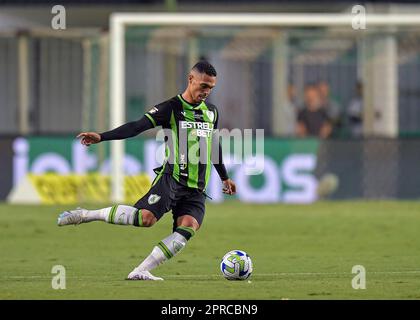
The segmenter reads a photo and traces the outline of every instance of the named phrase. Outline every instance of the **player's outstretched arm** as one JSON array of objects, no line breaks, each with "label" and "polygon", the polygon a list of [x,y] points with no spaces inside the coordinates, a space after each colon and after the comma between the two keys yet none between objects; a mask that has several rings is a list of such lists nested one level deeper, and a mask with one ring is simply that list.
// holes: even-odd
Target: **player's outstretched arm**
[{"label": "player's outstretched arm", "polygon": [[83,145],[87,146],[98,143],[101,141],[101,135],[95,132],[82,132],[76,137],[81,139],[80,141]]},{"label": "player's outstretched arm", "polygon": [[142,118],[136,121],[130,122],[123,125],[112,130],[105,132],[99,134],[99,141],[92,143],[97,143],[101,141],[118,140],[124,139],[128,138],[133,137],[145,131],[154,127],[150,120],[144,116]]},{"label": "player's outstretched arm", "polygon": [[81,138],[81,143],[87,146],[101,142],[101,141],[118,140],[129,138],[137,135],[146,130],[153,128],[153,125],[148,118],[142,117],[140,120],[127,123],[121,126],[109,131],[103,133],[89,132],[83,132],[78,135],[77,138]]}]

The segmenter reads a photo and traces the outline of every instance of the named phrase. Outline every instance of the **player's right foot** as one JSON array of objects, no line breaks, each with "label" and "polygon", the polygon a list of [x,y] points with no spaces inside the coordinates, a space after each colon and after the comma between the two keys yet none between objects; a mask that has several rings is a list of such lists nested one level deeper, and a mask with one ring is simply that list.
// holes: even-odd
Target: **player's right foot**
[{"label": "player's right foot", "polygon": [[77,209],[68,211],[65,211],[59,215],[57,222],[58,227],[59,226],[72,225],[77,225],[84,222],[83,215],[84,211],[86,211],[86,209],[78,208]]},{"label": "player's right foot", "polygon": [[135,269],[128,275],[127,280],[163,280],[163,278],[158,277],[154,276],[148,271],[143,270],[141,271]]}]

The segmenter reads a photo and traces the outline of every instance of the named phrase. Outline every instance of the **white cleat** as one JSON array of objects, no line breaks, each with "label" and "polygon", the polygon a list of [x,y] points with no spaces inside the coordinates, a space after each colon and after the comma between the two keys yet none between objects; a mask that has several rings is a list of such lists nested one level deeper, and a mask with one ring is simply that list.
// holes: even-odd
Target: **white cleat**
[{"label": "white cleat", "polygon": [[59,226],[72,225],[77,225],[83,223],[84,221],[85,223],[83,214],[86,209],[78,208],[77,209],[68,211],[65,211],[59,215],[57,222],[58,227]]},{"label": "white cleat", "polygon": [[128,275],[127,280],[163,280],[163,278],[153,276],[149,271],[143,270],[140,271],[140,270],[135,269]]}]

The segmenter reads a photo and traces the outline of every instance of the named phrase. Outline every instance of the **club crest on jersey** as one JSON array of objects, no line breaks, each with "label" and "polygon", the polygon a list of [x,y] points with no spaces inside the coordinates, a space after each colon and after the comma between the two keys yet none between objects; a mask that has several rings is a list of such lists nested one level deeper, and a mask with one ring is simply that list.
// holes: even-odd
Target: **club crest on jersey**
[{"label": "club crest on jersey", "polygon": [[206,110],[204,111],[206,115],[210,120],[212,123],[214,120],[214,118],[215,116],[213,111]]},{"label": "club crest on jersey", "polygon": [[159,110],[155,107],[154,107],[148,111],[148,113],[153,114],[157,112]]},{"label": "club crest on jersey", "polygon": [[151,194],[148,198],[148,203],[151,205],[157,203],[161,198],[162,197],[155,194]]}]

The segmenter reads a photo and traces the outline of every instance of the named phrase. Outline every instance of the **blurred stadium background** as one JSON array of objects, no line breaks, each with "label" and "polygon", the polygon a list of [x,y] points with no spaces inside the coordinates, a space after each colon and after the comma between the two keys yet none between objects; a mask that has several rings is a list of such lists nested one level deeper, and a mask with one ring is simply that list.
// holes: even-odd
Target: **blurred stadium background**
[{"label": "blurred stadium background", "polygon": [[[197,59],[204,58],[213,63],[218,72],[218,85],[209,98],[221,111],[220,128],[265,129],[264,174],[247,177],[241,165],[227,165],[238,188],[237,200],[223,205],[216,204],[225,201],[217,175],[214,171],[208,192],[213,199],[209,209],[216,213],[220,205],[228,211],[259,210],[249,203],[272,204],[279,207],[266,207],[272,219],[285,203],[311,203],[321,200],[349,200],[331,210],[350,213],[342,221],[321,204],[297,210],[306,218],[323,217],[332,223],[351,223],[354,209],[362,226],[364,214],[376,211],[375,206],[357,207],[357,200],[417,200],[420,196],[420,30],[420,24],[371,27],[367,19],[367,29],[355,30],[350,26],[202,26],[129,26],[125,33],[125,120],[139,119],[153,105],[179,93],[186,85],[186,74]],[[86,149],[74,137],[81,131],[105,131],[112,127],[110,93],[111,73],[110,38],[110,15],[117,12],[162,13],[313,13],[350,14],[354,4],[364,5],[367,14],[420,14],[420,5],[412,1],[373,1],[357,3],[350,1],[313,1],[133,0],[71,1],[0,0],[0,199],[5,229],[8,224],[6,214],[17,204],[48,204],[74,206],[80,203],[111,203],[110,167],[110,144],[100,144]],[[126,141],[125,172],[125,203],[134,203],[149,186],[152,170],[156,165],[155,152],[159,144],[155,140],[155,130]],[[318,93],[329,91],[324,106],[333,120],[333,130],[328,137],[296,135],[298,114],[304,107],[307,86],[315,87]],[[388,231],[398,224],[398,235],[413,235],[412,225],[418,223],[415,203],[406,207],[381,204],[379,211],[385,211],[389,220]],[[66,30],[53,30],[51,9],[57,3],[66,8]],[[330,234],[330,244],[334,245],[346,231],[338,226],[336,235]],[[365,224],[373,226],[381,221],[381,215],[375,215]],[[396,255],[406,243],[398,238],[394,243]],[[324,223],[313,239],[304,242],[321,241]],[[406,266],[411,270],[417,264],[413,256]],[[16,294],[2,297],[20,297],[26,294],[16,289]],[[291,224],[294,209],[286,206]],[[347,272],[354,260],[349,259],[343,270]],[[28,213],[25,208],[17,207],[23,218]],[[221,230],[213,219],[208,226]],[[258,252],[258,238],[253,243],[253,251]],[[55,219],[55,208],[48,217]],[[263,294],[256,297],[279,298]],[[405,209],[408,216],[397,215]],[[48,209],[41,207],[39,212],[47,213]],[[386,245],[371,250],[385,250]],[[398,267],[391,263],[391,273]],[[97,236],[107,238],[99,230]],[[314,253],[309,249],[301,255]],[[375,227],[365,234],[375,233]],[[28,207],[35,213],[37,207]]]},{"label": "blurred stadium background", "polygon": [[[420,45],[419,26],[368,27],[357,31],[348,26],[324,27],[187,26],[130,26],[125,31],[126,49],[125,78],[126,120],[138,119],[150,106],[178,93],[185,86],[185,75],[196,59],[207,58],[219,71],[219,83],[210,100],[218,105],[222,113],[221,128],[264,129],[267,142],[265,155],[275,162],[277,182],[257,177],[237,178],[247,184],[237,196],[243,200],[266,202],[310,202],[317,199],[315,184],[328,173],[338,183],[335,192],[329,195],[332,199],[371,198],[418,198],[420,187],[417,166],[420,155],[419,62]],[[5,200],[26,174],[51,172],[83,174],[89,172],[109,173],[109,152],[105,144],[86,152],[73,144],[75,134],[83,130],[106,131],[110,126],[110,86],[109,19],[112,12],[191,12],[350,13],[354,3],[347,1],[334,2],[242,1],[231,2],[217,1],[182,1],[62,1],[66,11],[66,30],[54,30],[51,26],[53,3],[45,1],[1,1],[0,22],[0,125],[2,165],[0,199]],[[334,120],[333,132],[327,140],[314,137],[296,137],[296,121],[299,110],[305,107],[305,85],[321,83],[329,89],[329,102]],[[145,150],[153,150],[153,142],[141,138],[127,142],[126,174],[151,173],[154,161],[144,157]],[[367,13],[420,13],[420,6],[409,2],[389,3],[372,1],[364,4]],[[309,155],[312,165],[293,166],[293,155]],[[278,196],[264,195],[263,188],[270,183],[278,190]],[[214,191],[215,200],[221,201],[221,195]],[[155,131],[144,135],[153,140]],[[297,170],[305,171],[295,180]],[[257,191],[250,199],[247,191]]]}]

